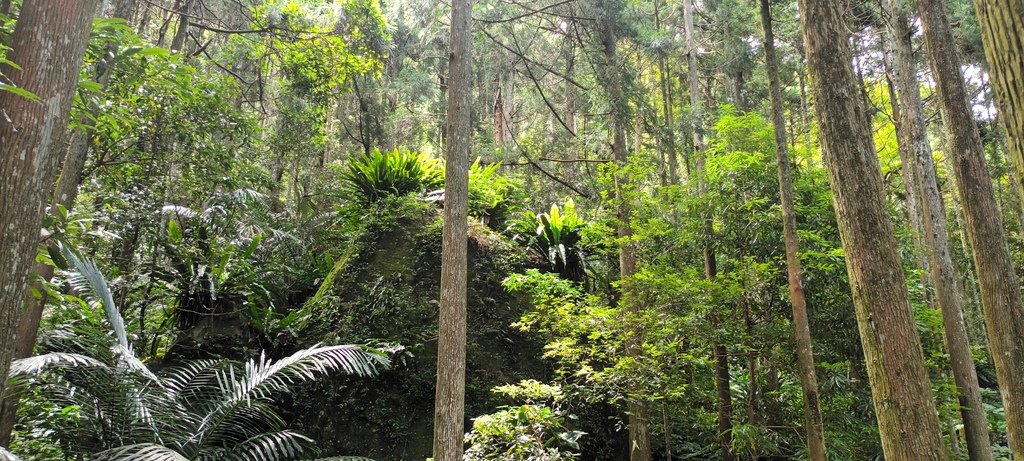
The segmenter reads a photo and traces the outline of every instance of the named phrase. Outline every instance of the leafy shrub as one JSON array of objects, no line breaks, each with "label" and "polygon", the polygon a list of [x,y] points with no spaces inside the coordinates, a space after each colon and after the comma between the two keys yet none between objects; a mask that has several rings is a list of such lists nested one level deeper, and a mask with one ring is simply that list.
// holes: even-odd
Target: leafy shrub
[{"label": "leafy shrub", "polygon": [[528,245],[546,260],[552,269],[564,278],[574,281],[583,281],[586,275],[585,255],[581,242],[586,224],[576,213],[574,202],[569,198],[561,208],[554,203],[548,213],[528,214],[516,224],[517,229],[526,236]]},{"label": "leafy shrub", "polygon": [[471,461],[484,460],[527,460],[548,461],[573,460],[577,456],[568,449],[578,450],[578,441],[583,432],[568,430],[565,425],[566,417],[557,405],[562,395],[559,387],[544,384],[534,380],[525,380],[516,385],[497,386],[491,391],[516,399],[525,401],[523,405],[502,407],[497,412],[476,418],[471,432],[466,435],[466,441],[469,446],[464,459]]},{"label": "leafy shrub", "polygon": [[370,155],[364,154],[350,160],[342,175],[342,180],[346,191],[352,194],[355,200],[365,203],[374,203],[386,196],[403,195],[420,192],[443,185],[443,169],[440,161],[423,154],[404,149],[397,149],[386,152],[376,150]]}]

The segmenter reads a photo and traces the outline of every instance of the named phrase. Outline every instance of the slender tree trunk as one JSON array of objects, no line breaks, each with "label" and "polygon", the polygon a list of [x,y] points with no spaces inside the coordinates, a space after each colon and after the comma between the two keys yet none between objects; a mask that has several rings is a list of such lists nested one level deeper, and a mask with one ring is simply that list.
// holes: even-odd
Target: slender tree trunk
[{"label": "slender tree trunk", "polygon": [[470,120],[472,39],[471,30],[471,0],[452,0],[447,103],[447,129],[445,155],[445,189],[439,324],[438,329],[438,368],[436,391],[433,453],[435,461],[460,461],[463,456],[466,341],[467,303],[467,208],[469,160],[472,132]]},{"label": "slender tree trunk", "polygon": [[[668,70],[665,53],[658,53],[659,84],[663,113],[663,128],[665,132],[666,152],[668,171],[668,184],[677,185],[679,180],[678,169],[678,161],[674,129],[674,117],[673,110],[671,76]],[[655,0],[655,18],[657,30],[662,31],[660,11],[660,0]]]},{"label": "slender tree trunk", "polygon": [[825,164],[834,196],[834,206],[840,231],[864,354],[885,457],[892,460],[946,460],[946,453],[915,321],[912,313],[897,245],[886,207],[880,167],[858,89],[859,82],[851,65],[852,60],[842,2],[800,0],[800,16],[814,95]]},{"label": "slender tree trunk", "polygon": [[809,165],[813,164],[812,145],[812,137],[811,120],[809,100],[807,92],[807,78],[806,61],[804,54],[803,47],[800,47],[801,64],[798,68],[798,76],[800,91],[800,104],[802,131],[808,164]]},{"label": "slender tree trunk", "polygon": [[[896,79],[891,50],[887,49],[885,53],[885,70],[893,122],[897,135],[897,148],[901,163],[901,174],[906,195],[905,204],[913,245],[912,252],[917,266],[920,270],[920,284],[926,305],[934,305],[933,300],[929,292],[930,275],[931,271],[930,262],[926,253],[925,234],[919,182],[915,168],[914,154],[908,131],[903,119],[903,104],[897,100]],[[891,40],[884,40],[887,48],[891,45]]]},{"label": "slender tree trunk", "polygon": [[[8,92],[0,92],[0,107],[9,121],[0,125],[0,230],[0,258],[8,263],[0,274],[0,376],[6,376],[16,345],[15,333],[18,317],[25,299],[29,273],[33,264],[48,192],[53,182],[56,165],[60,158],[61,139],[67,124],[94,12],[97,4],[96,0],[67,0],[58,9],[46,2],[28,2],[23,6],[12,38],[11,51],[7,58],[22,68],[3,67],[2,72],[16,85],[35,94],[40,101],[32,101]],[[4,386],[0,382],[0,395]]]},{"label": "slender tree trunk", "polygon": [[[614,159],[620,169],[615,175],[615,192],[617,200],[617,235],[622,242],[619,254],[620,276],[621,280],[627,280],[635,275],[637,262],[634,245],[630,239],[633,233],[631,225],[632,199],[627,190],[629,181],[625,168],[628,163],[625,132],[628,121],[628,104],[622,92],[623,83],[618,66],[618,58],[616,53],[617,37],[614,22],[610,20],[604,20],[600,23],[605,62],[608,79],[603,83],[612,103],[612,146]],[[649,461],[652,455],[649,428],[649,414],[646,404],[639,395],[630,395],[627,403],[630,456],[630,461]],[[635,357],[641,353],[642,333],[635,325],[626,343],[626,353]],[[638,320],[639,306],[633,297],[620,296],[620,301],[634,323]]]},{"label": "slender tree trunk", "polygon": [[797,358],[798,374],[803,392],[805,428],[807,435],[808,456],[811,461],[825,461],[826,457],[822,416],[820,410],[820,403],[806,303],[806,299],[802,283],[801,266],[799,258],[799,245],[794,207],[794,192],[792,172],[784,126],[784,113],[772,23],[770,0],[760,0],[761,21],[765,37],[764,49],[769,86],[772,122],[774,126],[786,257],[788,282],[793,314],[793,335]]},{"label": "slender tree trunk", "polygon": [[[977,13],[992,83],[995,90],[997,104],[1000,112],[999,117],[1005,130],[1009,153],[1018,181],[1024,180],[1024,37],[1020,36],[1024,28],[1024,0],[974,0]],[[1014,189],[1024,194],[1024,184],[1017,182]],[[1024,207],[1024,196],[1020,196],[1020,201]]]},{"label": "slender tree trunk", "polygon": [[[10,15],[11,5],[11,0],[0,0],[0,15]],[[0,28],[6,23],[0,18]]]},{"label": "slender tree trunk", "polygon": [[1024,365],[1024,308],[1021,303],[1020,286],[1009,253],[1002,220],[985,163],[982,143],[974,121],[945,7],[941,0],[919,0],[918,6],[926,44],[931,60],[943,117],[948,134],[956,180],[964,211],[980,288],[989,341],[1005,411],[1011,447],[1015,457],[1024,459]]},{"label": "slender tree trunk", "polygon": [[181,0],[179,4],[180,8],[178,12],[179,20],[176,31],[173,37],[170,49],[173,52],[183,52],[186,40],[188,35],[188,31],[190,24],[190,11],[194,0]]},{"label": "slender tree trunk", "polygon": [[514,70],[508,69],[501,72],[496,80],[497,85],[494,104],[494,131],[495,147],[501,147],[504,151],[514,145],[515,139],[512,127],[512,112],[514,104],[514,97],[513,84]]},{"label": "slender tree trunk", "polygon": [[903,132],[900,138],[906,145],[910,162],[904,162],[903,169],[913,169],[914,183],[905,186],[916,190],[915,196],[920,199],[925,253],[930,263],[929,271],[937,300],[942,311],[946,345],[949,352],[953,376],[956,383],[969,456],[971,460],[992,460],[992,453],[987,424],[963,314],[958,281],[959,275],[953,264],[950,253],[944,206],[938,185],[932,151],[927,135],[926,122],[911,40],[912,36],[907,15],[901,10],[897,0],[889,0],[889,35],[895,51],[893,58],[896,93],[901,112],[899,128]]},{"label": "slender tree trunk", "polygon": [[[690,97],[690,108],[693,137],[692,142],[692,151],[696,159],[695,167],[698,180],[698,194],[706,194],[705,171],[705,150],[702,101],[700,92],[696,34],[693,15],[693,0],[685,0],[683,4],[688,70],[688,82]],[[728,352],[727,347],[716,338],[712,345],[712,353],[715,364],[715,377],[718,438],[723,461],[731,461],[737,459],[732,450],[732,408]],[[705,277],[709,280],[714,280],[717,276],[717,264],[713,242],[714,238],[711,215],[704,214],[704,252]],[[720,325],[716,314],[712,314],[711,321],[713,328],[717,329]]]}]

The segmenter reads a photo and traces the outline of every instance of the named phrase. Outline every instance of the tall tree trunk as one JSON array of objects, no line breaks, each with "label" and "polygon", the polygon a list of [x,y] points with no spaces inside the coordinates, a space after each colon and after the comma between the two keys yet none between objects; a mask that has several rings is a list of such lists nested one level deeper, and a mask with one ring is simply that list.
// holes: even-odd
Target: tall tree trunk
[{"label": "tall tree trunk", "polygon": [[[1024,181],[1024,38],[1020,35],[1024,27],[1024,0],[974,0],[977,13],[992,83],[995,90],[996,100],[1000,113],[999,117],[1005,130],[1009,153],[1019,181]],[[1014,189],[1024,193],[1024,184],[1017,182]],[[1020,201],[1024,207],[1024,195]]]},{"label": "tall tree trunk", "polygon": [[[12,4],[11,0],[0,0],[0,15],[10,15],[11,11],[11,4]],[[0,28],[6,23],[0,18]]]},{"label": "tall tree trunk", "polygon": [[930,263],[930,277],[943,318],[946,345],[949,352],[953,376],[956,384],[969,457],[972,460],[992,460],[992,453],[987,423],[963,314],[958,283],[959,274],[953,264],[950,253],[944,206],[938,186],[934,161],[927,133],[926,122],[911,40],[912,36],[907,15],[900,7],[897,0],[889,0],[889,34],[895,50],[893,62],[897,99],[901,110],[899,128],[903,133],[900,137],[905,144],[910,161],[904,163],[903,169],[912,169],[915,183],[905,185],[916,190],[915,196],[920,199],[925,253]]},{"label": "tall tree trunk", "polygon": [[974,121],[945,7],[941,0],[919,0],[918,6],[925,39],[933,67],[933,73],[950,144],[955,176],[964,211],[979,283],[990,346],[1004,406],[1012,450],[1016,458],[1024,459],[1024,366],[1024,308],[1021,303],[1020,287],[1009,253],[1002,220],[985,163],[982,143]]},{"label": "tall tree trunk", "polygon": [[[677,185],[679,180],[678,171],[678,161],[674,128],[674,121],[671,78],[666,61],[665,53],[658,53],[659,84],[663,115],[663,128],[665,132],[666,152],[668,171],[668,184]],[[660,0],[655,0],[655,18],[657,30],[662,30],[660,11]]]},{"label": "tall tree trunk", "polygon": [[[8,263],[0,273],[0,375],[6,377],[16,344],[15,331],[19,315],[25,299],[28,279],[35,255],[48,192],[53,182],[56,165],[60,158],[61,139],[66,128],[97,0],[67,0],[57,9],[47,2],[28,2],[23,5],[12,39],[11,50],[7,58],[18,65],[20,69],[4,65],[1,73],[7,76],[14,85],[32,92],[39,98],[38,103],[8,92],[0,92],[0,107],[9,121],[0,125],[0,230],[0,258]],[[4,385],[0,381],[0,395]]]},{"label": "tall tree trunk", "polygon": [[512,128],[512,112],[514,104],[513,80],[514,74],[513,70],[508,69],[501,72],[496,80],[496,88],[494,104],[494,134],[495,146],[507,150],[514,145],[514,134]]},{"label": "tall tree trunk", "polygon": [[180,8],[178,12],[179,20],[175,33],[172,40],[170,50],[173,52],[183,52],[190,24],[190,11],[194,0],[181,0],[179,4]]},{"label": "tall tree trunk", "polygon": [[[89,142],[94,131],[90,121],[97,119],[100,109],[96,101],[90,101],[88,108],[89,113],[79,116],[79,123],[85,129],[71,131],[71,141],[64,158],[53,194],[53,204],[50,208],[50,213],[55,217],[59,215],[60,208],[71,210],[78,193],[83,168],[89,149]],[[38,298],[30,294],[25,299],[26,307],[20,314],[16,331],[15,349],[13,358],[18,359],[29,357],[33,352],[46,298]],[[6,396],[0,408],[0,446],[7,446],[15,423],[18,404],[18,395]],[[112,45],[106,44],[103,62],[95,64],[94,74],[95,80],[105,89],[108,85],[113,71],[116,48]],[[130,16],[135,4],[135,0],[119,0],[116,5],[113,17],[126,19]],[[54,269],[51,265],[36,262],[33,267],[33,271],[43,283],[48,282],[53,277]],[[37,291],[42,292],[40,285]]]},{"label": "tall tree trunk", "polygon": [[[696,161],[695,166],[698,183],[698,194],[706,194],[705,171],[705,149],[702,101],[700,91],[696,33],[694,25],[694,9],[693,0],[684,0],[683,5],[688,71],[688,79],[692,133],[692,151]],[[736,457],[732,450],[732,424],[731,419],[732,409],[728,353],[727,347],[716,338],[712,345],[712,354],[714,359],[717,415],[717,428],[722,459],[726,461],[734,461]],[[713,244],[714,239],[711,215],[704,214],[703,251],[705,270],[705,277],[709,280],[714,280],[717,276],[716,256]],[[717,329],[719,325],[718,316],[712,313],[711,320],[713,328]]]},{"label": "tall tree trunk", "polygon": [[800,60],[801,64],[798,68],[798,76],[800,92],[801,129],[804,139],[805,154],[807,158],[808,165],[813,164],[812,145],[812,133],[810,109],[809,100],[807,92],[807,79],[806,60],[804,56],[804,47],[800,45]]},{"label": "tall tree trunk", "polygon": [[[618,66],[618,58],[616,53],[617,39],[614,21],[605,19],[600,24],[606,70],[608,77],[604,83],[612,108],[612,145],[614,160],[620,169],[615,175],[615,192],[617,200],[617,234],[621,242],[619,255],[620,277],[624,281],[635,275],[637,262],[634,245],[630,239],[633,233],[631,225],[631,197],[627,191],[629,179],[625,168],[628,160],[627,155],[625,130],[628,123],[628,104],[622,92],[623,81]],[[649,461],[652,455],[649,428],[649,416],[646,404],[639,395],[630,395],[627,402],[630,455],[630,461]],[[642,332],[635,326],[626,343],[626,354],[635,357],[641,353]],[[626,301],[623,307],[629,315],[632,322],[636,322],[639,312],[639,307],[634,297],[620,296],[620,302]]]},{"label": "tall tree trunk", "polygon": [[[903,119],[903,104],[898,101],[896,86],[896,71],[892,62],[892,50],[886,49],[885,53],[885,71],[888,91],[890,100],[892,119],[897,135],[897,148],[901,163],[901,174],[906,195],[905,204],[912,240],[912,252],[917,266],[920,270],[920,284],[926,305],[934,305],[933,300],[929,292],[930,275],[931,271],[930,262],[926,253],[925,234],[919,183],[915,169],[915,160],[908,131]],[[891,47],[891,41],[883,38],[886,47]]]},{"label": "tall tree trunk", "polygon": [[467,208],[469,160],[472,132],[470,120],[472,39],[471,30],[471,0],[453,0],[452,4],[448,77],[445,162],[445,188],[439,323],[438,328],[438,355],[433,452],[435,461],[460,461],[463,456],[466,341],[467,304]]},{"label": "tall tree trunk", "polygon": [[761,21],[765,37],[764,49],[769,86],[772,122],[774,126],[786,257],[788,282],[793,315],[793,335],[797,358],[798,373],[804,397],[804,416],[809,460],[814,461],[825,461],[826,457],[822,416],[820,410],[820,403],[806,303],[802,280],[794,200],[793,177],[784,124],[784,113],[772,23],[770,0],[760,0]]},{"label": "tall tree trunk", "polygon": [[858,88],[860,82],[854,74],[842,2],[800,0],[800,14],[825,163],[834,197],[834,202],[865,359],[885,457],[894,460],[946,460],[946,453],[915,321],[912,313],[897,245],[886,207],[880,167]]}]

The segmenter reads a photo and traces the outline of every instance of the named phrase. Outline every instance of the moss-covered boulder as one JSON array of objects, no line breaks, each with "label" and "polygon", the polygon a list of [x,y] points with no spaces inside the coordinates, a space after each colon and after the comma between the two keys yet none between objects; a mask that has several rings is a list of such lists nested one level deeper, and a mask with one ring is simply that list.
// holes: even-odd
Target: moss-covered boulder
[{"label": "moss-covered boulder", "polygon": [[[307,316],[298,333],[295,346],[366,341],[398,343],[406,348],[395,356],[394,366],[375,379],[330,378],[302,387],[292,400],[291,411],[295,429],[317,441],[320,455],[362,455],[378,460],[423,460],[431,454],[436,358],[441,236],[441,221],[437,207],[405,200],[365,225],[365,231],[348,247],[339,249],[335,267],[327,276],[322,287],[303,307]],[[492,387],[526,378],[545,379],[550,372],[541,359],[541,346],[510,326],[530,306],[528,298],[507,292],[500,283],[508,274],[524,270],[528,263],[524,249],[483,225],[472,225],[468,241],[469,266],[466,418],[493,411],[501,403],[488,392]]]}]

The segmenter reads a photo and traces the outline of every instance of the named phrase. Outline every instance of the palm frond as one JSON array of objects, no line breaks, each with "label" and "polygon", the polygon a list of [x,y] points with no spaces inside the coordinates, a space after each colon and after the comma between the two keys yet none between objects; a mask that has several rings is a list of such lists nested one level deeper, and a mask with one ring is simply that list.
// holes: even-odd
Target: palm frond
[{"label": "palm frond", "polygon": [[0,447],[0,461],[21,461],[21,459],[12,453],[7,450],[6,448]]},{"label": "palm frond", "polygon": [[53,352],[26,358],[14,360],[11,365],[9,372],[9,378],[17,376],[27,377],[37,375],[52,367],[59,367],[63,368],[80,367],[110,368],[107,365],[91,357],[79,354],[56,352]]},{"label": "palm frond", "polygon": [[354,456],[334,456],[336,457],[320,458],[311,461],[374,461],[373,459],[364,457]]},{"label": "palm frond", "polygon": [[301,350],[290,356],[275,362],[262,353],[259,361],[251,360],[245,364],[245,372],[237,375],[233,367],[217,372],[217,387],[224,397],[212,406],[195,433],[204,437],[217,431],[218,426],[229,423],[235,419],[235,415],[243,406],[252,405],[254,400],[269,400],[275,392],[288,392],[290,385],[315,378],[336,370],[359,376],[374,376],[379,369],[389,366],[390,362],[383,354],[368,351],[357,345],[317,346]]},{"label": "palm frond", "polygon": [[312,348],[304,349],[276,362],[261,354],[259,362],[251,359],[246,365],[245,374],[242,381],[229,380],[234,392],[234,398],[239,400],[248,399],[253,397],[264,398],[275,392],[286,390],[289,384],[315,378],[317,374],[325,375],[334,370],[340,370],[348,374],[360,376],[374,376],[378,369],[389,366],[389,361],[385,355],[369,352],[356,345],[322,346],[317,345]]},{"label": "palm frond", "polygon": [[113,347],[112,349],[117,360],[118,364],[129,370],[137,373],[158,385],[162,387],[162,382],[143,362],[136,357],[131,349],[118,344]]},{"label": "palm frond", "polygon": [[295,432],[285,430],[260,434],[249,439],[238,445],[225,457],[225,461],[271,461],[296,459],[303,451],[303,445],[313,442],[312,440]]},{"label": "palm frond", "polygon": [[92,458],[95,461],[189,461],[188,459],[176,451],[167,447],[156,444],[147,443],[145,444],[136,444],[115,448],[98,453]]},{"label": "palm frond", "polygon": [[175,205],[165,205],[161,210],[162,213],[168,215],[175,214],[181,217],[187,218],[191,218],[199,215],[199,213],[187,207]]},{"label": "palm frond", "polygon": [[93,260],[81,258],[66,247],[62,247],[62,252],[64,256],[79,273],[71,277],[70,282],[77,287],[88,288],[100,302],[102,306],[119,344],[124,348],[130,350],[125,327],[123,319],[115,305],[111,291],[101,271]]},{"label": "palm frond", "polygon": [[199,360],[191,362],[166,370],[163,374],[163,383],[165,387],[173,396],[177,396],[192,387],[209,387],[216,379],[215,375],[217,370],[221,369],[227,362],[222,360],[209,359],[207,360]]}]

